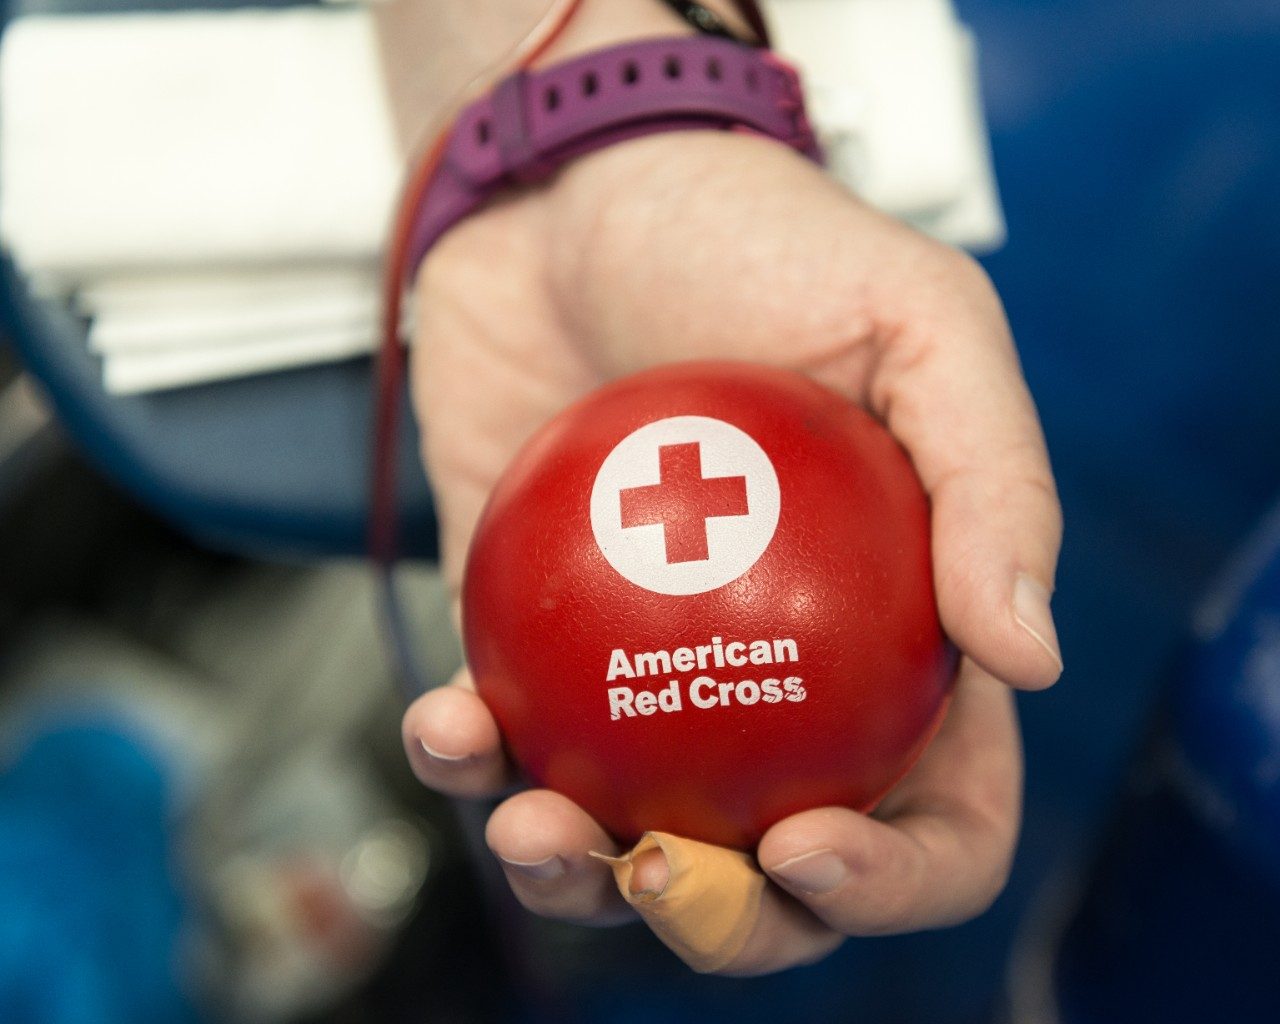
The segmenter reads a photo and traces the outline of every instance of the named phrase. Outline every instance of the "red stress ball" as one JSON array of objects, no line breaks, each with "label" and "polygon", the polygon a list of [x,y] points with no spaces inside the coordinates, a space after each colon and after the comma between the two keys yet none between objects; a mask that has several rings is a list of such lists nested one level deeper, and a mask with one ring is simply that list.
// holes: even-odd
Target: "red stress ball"
[{"label": "red stress ball", "polygon": [[943,716],[955,669],[955,653],[941,631],[934,597],[927,499],[905,453],[877,422],[845,399],[798,374],[743,363],[690,363],[662,367],[607,384],[555,418],[524,447],[498,483],[476,529],[464,576],[464,645],[478,692],[494,714],[515,759],[533,781],[569,796],[624,843],[654,829],[727,846],[751,848],[774,822],[802,810],[831,804],[867,811],[902,777],[922,751]]}]

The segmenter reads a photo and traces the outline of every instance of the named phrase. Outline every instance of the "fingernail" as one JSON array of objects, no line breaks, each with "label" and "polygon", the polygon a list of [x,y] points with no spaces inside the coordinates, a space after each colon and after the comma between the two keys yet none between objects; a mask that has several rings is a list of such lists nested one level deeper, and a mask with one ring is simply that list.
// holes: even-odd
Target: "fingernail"
[{"label": "fingernail", "polygon": [[769,874],[781,880],[790,887],[812,895],[830,893],[842,884],[848,873],[844,861],[831,849],[822,849],[792,858],[768,870]]},{"label": "fingernail", "polygon": [[427,744],[425,740],[420,739],[419,742],[422,749],[428,756],[436,760],[447,763],[455,763],[468,760],[471,755],[466,754],[458,755],[448,755],[436,750]]},{"label": "fingernail", "polygon": [[628,888],[633,899],[644,901],[651,901],[660,897],[666,889],[670,876],[670,869],[664,853],[659,847],[644,852],[632,859],[632,873]]},{"label": "fingernail", "polygon": [[1013,601],[1015,620],[1056,662],[1059,672],[1063,670],[1063,662],[1050,606],[1050,593],[1040,582],[1026,574],[1020,574],[1016,579]]},{"label": "fingernail", "polygon": [[527,877],[535,880],[544,881],[561,877],[566,873],[567,867],[565,861],[559,855],[553,855],[543,860],[534,862],[521,862],[499,857],[503,865]]}]

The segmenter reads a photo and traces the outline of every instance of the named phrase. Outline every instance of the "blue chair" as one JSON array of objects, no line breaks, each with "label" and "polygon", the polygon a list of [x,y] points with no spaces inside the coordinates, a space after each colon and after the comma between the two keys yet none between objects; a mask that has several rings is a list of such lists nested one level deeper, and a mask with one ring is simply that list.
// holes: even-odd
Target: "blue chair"
[{"label": "blue chair", "polygon": [[[272,557],[358,554],[364,550],[367,525],[373,382],[368,358],[157,394],[119,397],[104,392],[99,359],[88,351],[84,324],[66,310],[34,301],[8,259],[0,263],[0,323],[28,370],[42,384],[63,425],[91,461],[150,508],[196,539],[218,549]],[[399,470],[402,551],[409,556],[434,557],[436,524],[428,487],[417,456],[418,436],[406,400],[402,415]]]}]

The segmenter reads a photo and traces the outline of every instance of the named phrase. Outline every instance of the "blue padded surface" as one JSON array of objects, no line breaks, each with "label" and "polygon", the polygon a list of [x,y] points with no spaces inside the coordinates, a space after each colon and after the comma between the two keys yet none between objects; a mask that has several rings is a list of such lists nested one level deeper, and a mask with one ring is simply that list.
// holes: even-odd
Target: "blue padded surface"
[{"label": "blue padded surface", "polygon": [[[370,361],[363,359],[149,395],[118,397],[103,392],[99,360],[88,352],[83,324],[65,310],[32,301],[8,259],[0,263],[0,319],[31,373],[43,383],[64,425],[88,455],[106,473],[175,525],[209,544],[233,551],[271,555],[355,554],[365,549],[372,390]],[[409,555],[434,556],[436,524],[426,481],[417,458],[418,436],[406,403],[402,413],[400,465],[403,550]]]}]

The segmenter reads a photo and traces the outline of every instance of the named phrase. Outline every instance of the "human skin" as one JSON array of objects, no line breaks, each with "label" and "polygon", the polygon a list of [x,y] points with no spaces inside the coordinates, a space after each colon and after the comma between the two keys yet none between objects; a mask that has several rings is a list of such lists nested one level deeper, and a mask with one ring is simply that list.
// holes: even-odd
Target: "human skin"
[{"label": "human skin", "polygon": [[[761,974],[820,959],[848,936],[892,933],[955,924],[982,912],[1003,888],[1018,833],[1023,762],[1011,690],[1047,688],[1063,671],[1049,604],[1061,536],[1061,514],[1041,430],[997,295],[976,262],[867,207],[808,161],[775,142],[731,133],[682,132],[640,138],[578,159],[544,184],[509,192],[449,232],[428,256],[416,279],[412,391],[425,438],[422,454],[437,497],[443,572],[456,597],[468,541],[488,492],[522,443],[554,414],[606,380],[662,363],[695,358],[746,360],[800,370],[872,412],[906,448],[931,500],[935,581],[942,624],[962,653],[955,694],[942,729],[919,762],[871,815],[825,807],[788,818],[769,830],[754,853],[770,880],[757,925],[724,974]],[[524,790],[499,805],[485,835],[518,899],[535,913],[595,925],[651,914],[668,881],[660,851],[637,864],[630,890],[648,898],[634,905],[621,898],[608,868],[589,854],[618,852],[615,842],[579,807],[547,790]],[[388,71],[404,140],[416,139],[442,110],[395,70],[412,53],[416,68],[432,66],[432,52],[447,49],[436,84],[464,85],[478,70],[457,55],[502,50],[536,20],[542,0],[493,0],[485,25],[460,14],[472,0],[397,0],[382,12]],[[418,699],[403,717],[404,747],[417,778],[434,789],[466,798],[504,793],[517,781],[494,720],[475,693],[465,667],[451,683]],[[581,16],[543,63],[640,36],[689,32],[656,0],[587,0]]]}]

